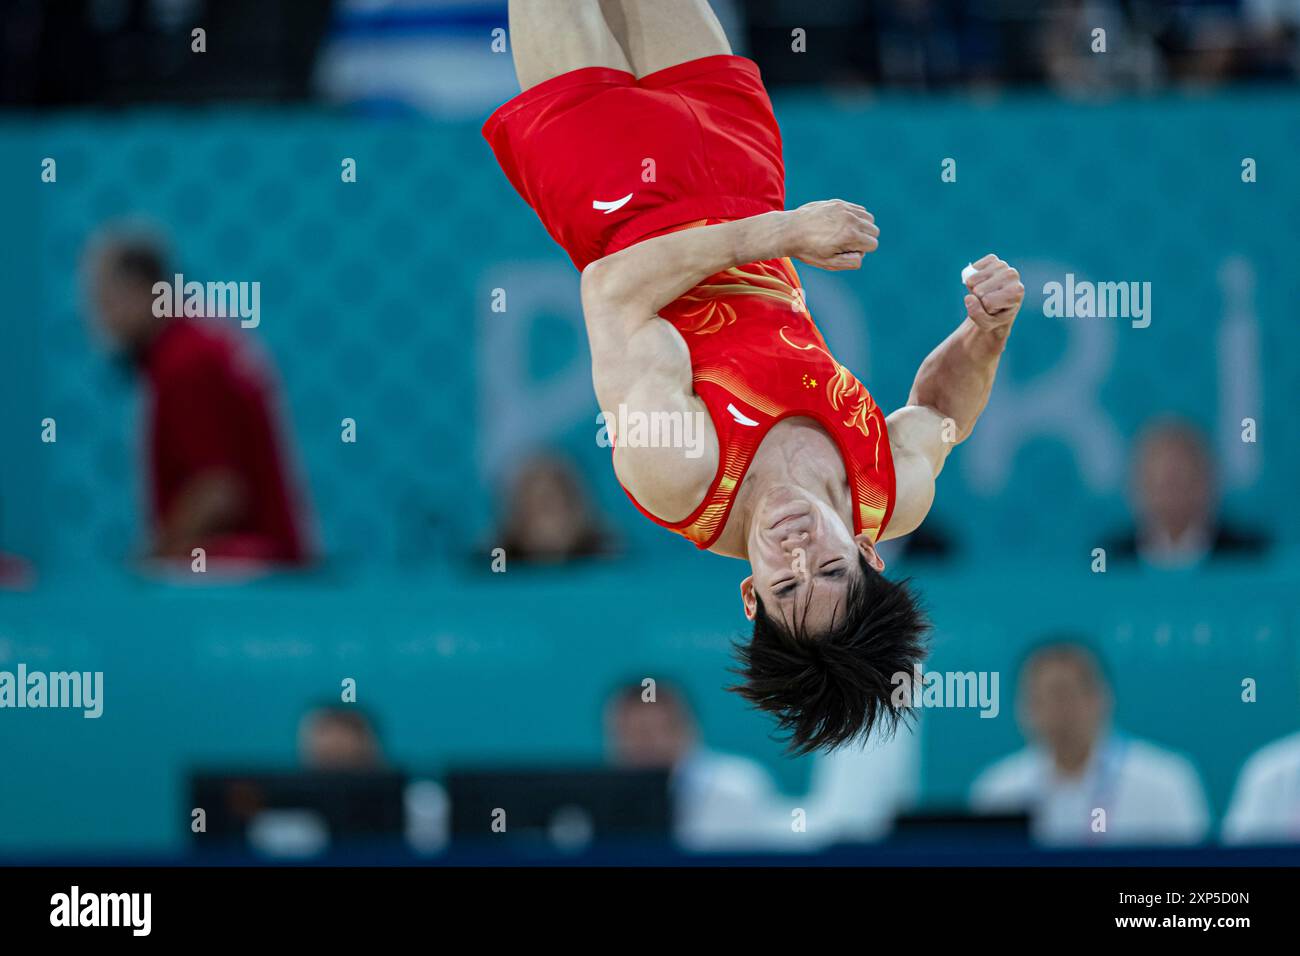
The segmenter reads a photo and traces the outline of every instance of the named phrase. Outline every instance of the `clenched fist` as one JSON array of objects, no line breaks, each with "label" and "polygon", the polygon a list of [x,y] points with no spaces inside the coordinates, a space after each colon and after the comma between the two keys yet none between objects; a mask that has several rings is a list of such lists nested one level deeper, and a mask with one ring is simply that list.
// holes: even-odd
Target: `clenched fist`
[{"label": "clenched fist", "polygon": [[964,281],[969,293],[964,298],[968,316],[984,331],[996,331],[1004,329],[1013,322],[1023,301],[1025,291],[1018,272],[995,255],[990,254],[973,263],[975,271]]},{"label": "clenched fist", "polygon": [[860,269],[863,255],[876,249],[880,232],[872,215],[862,206],[836,199],[809,203],[789,212],[787,225],[790,231],[789,255],[809,265],[830,270]]}]

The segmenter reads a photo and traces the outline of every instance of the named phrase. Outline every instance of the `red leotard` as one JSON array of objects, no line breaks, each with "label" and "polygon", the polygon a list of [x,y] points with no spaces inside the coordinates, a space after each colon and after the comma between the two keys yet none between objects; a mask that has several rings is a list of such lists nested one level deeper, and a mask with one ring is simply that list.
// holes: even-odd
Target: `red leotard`
[{"label": "red leotard", "polygon": [[[488,119],[483,131],[508,178],[578,267],[657,234],[785,208],[780,134],[755,63],[729,54],[689,61],[643,77],[604,67],[583,68],[545,81],[505,104]],[[891,516],[895,488],[893,464],[883,415],[859,380],[833,358],[804,305],[798,278],[788,258],[754,263],[716,274],[659,312],[682,334],[690,352],[695,390],[710,412],[720,448],[719,468],[701,505],[688,517],[671,523],[638,508],[654,521],[708,549],[721,533],[748,466],[767,431],[785,417],[804,416],[816,420],[838,444],[855,502],[853,529],[877,539]]]}]

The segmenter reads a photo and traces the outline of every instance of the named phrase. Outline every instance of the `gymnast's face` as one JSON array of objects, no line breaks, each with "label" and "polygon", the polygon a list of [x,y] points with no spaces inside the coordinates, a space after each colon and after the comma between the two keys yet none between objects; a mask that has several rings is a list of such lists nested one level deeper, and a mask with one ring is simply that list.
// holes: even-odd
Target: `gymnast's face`
[{"label": "gymnast's face", "polygon": [[746,616],[753,621],[759,599],[768,615],[784,621],[788,626],[799,620],[810,634],[821,634],[833,629],[839,610],[845,606],[850,584],[860,572],[859,556],[879,572],[885,567],[867,534],[856,536],[828,503],[797,488],[784,485],[766,492],[756,504],[748,542],[752,575],[740,583]]}]

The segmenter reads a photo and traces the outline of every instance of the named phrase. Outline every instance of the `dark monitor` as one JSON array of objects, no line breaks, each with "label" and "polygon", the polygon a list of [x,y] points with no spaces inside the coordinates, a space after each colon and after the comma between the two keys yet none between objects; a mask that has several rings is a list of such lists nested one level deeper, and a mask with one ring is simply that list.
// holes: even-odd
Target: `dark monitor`
[{"label": "dark monitor", "polygon": [[403,774],[386,771],[335,772],[327,771],[222,771],[195,772],[190,779],[190,807],[204,809],[206,832],[190,832],[193,845],[200,848],[247,848],[272,856],[310,856],[338,843],[356,841],[381,842],[402,840],[404,829],[404,793],[407,780]]},{"label": "dark monitor", "polygon": [[672,814],[667,770],[501,768],[488,770],[461,769],[448,774],[446,782],[451,808],[451,840],[457,844],[503,844],[512,848],[541,848],[580,849],[592,843],[662,841],[669,837]]},{"label": "dark monitor", "polygon": [[1030,839],[1030,819],[1027,813],[975,813],[965,810],[932,810],[900,814],[895,821],[891,839],[895,841],[954,842],[990,842],[1023,843]]}]

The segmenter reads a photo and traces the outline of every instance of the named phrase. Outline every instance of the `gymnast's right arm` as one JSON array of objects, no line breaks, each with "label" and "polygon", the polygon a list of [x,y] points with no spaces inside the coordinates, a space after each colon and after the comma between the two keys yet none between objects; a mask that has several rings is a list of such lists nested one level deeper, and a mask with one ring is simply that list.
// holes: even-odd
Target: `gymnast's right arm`
[{"label": "gymnast's right arm", "polygon": [[662,404],[667,400],[683,401],[692,394],[690,362],[683,339],[656,313],[710,276],[741,264],[788,256],[821,268],[836,270],[859,268],[864,254],[876,249],[879,230],[865,208],[838,199],[807,204],[792,211],[776,211],[725,223],[682,230],[647,240],[591,263],[583,270],[581,286],[582,303],[592,357],[593,381],[601,407],[609,409],[637,398]]},{"label": "gymnast's right arm", "polygon": [[922,523],[933,502],[935,482],[952,447],[968,438],[988,401],[1002,353],[1023,300],[1024,288],[1018,272],[991,253],[974,263],[976,270],[967,280],[966,318],[924,361],[916,375],[907,405],[888,416],[886,422],[894,461],[897,492],[893,516],[881,540],[907,535]]}]

